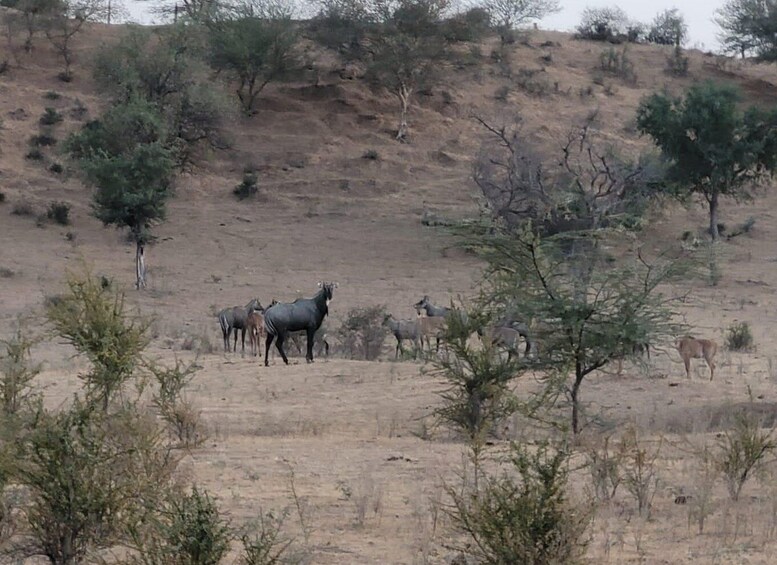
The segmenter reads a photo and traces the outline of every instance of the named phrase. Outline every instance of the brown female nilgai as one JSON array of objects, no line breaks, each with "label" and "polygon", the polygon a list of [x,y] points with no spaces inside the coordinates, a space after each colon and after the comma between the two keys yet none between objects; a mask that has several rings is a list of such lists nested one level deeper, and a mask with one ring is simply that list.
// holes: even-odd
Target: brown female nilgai
[{"label": "brown female nilgai", "polygon": [[249,315],[253,310],[264,311],[258,299],[252,299],[244,308],[237,306],[221,310],[218,314],[219,323],[222,331],[225,351],[229,353],[229,340],[231,332],[234,331],[234,351],[236,351],[236,347],[238,335],[238,330],[242,330],[242,351],[245,352],[246,323]]}]

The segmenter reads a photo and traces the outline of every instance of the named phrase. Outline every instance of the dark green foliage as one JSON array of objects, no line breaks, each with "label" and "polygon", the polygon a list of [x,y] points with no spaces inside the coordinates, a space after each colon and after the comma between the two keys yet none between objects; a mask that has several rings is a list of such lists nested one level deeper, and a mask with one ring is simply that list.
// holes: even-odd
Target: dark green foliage
[{"label": "dark green foliage", "polygon": [[641,132],[650,135],[670,162],[669,175],[677,195],[681,197],[697,194],[703,196],[710,206],[710,232],[714,240],[719,239],[718,220],[719,197],[724,196],[746,200],[752,198],[754,188],[760,180],[772,174],[777,161],[777,109],[763,110],[751,107],[742,112],[736,107],[740,96],[733,87],[708,83],[691,86],[683,99],[672,99],[662,94],[655,94],[642,101],[638,110],[637,123]]},{"label": "dark green foliage", "polygon": [[61,98],[61,94],[55,91],[50,90],[45,93],[43,97],[48,100],[57,100]]},{"label": "dark green foliage", "polygon": [[63,166],[59,163],[54,162],[50,165],[49,170],[51,172],[56,174],[60,174],[64,172],[64,170]]},{"label": "dark green foliage", "polygon": [[41,161],[45,158],[42,152],[37,148],[32,148],[26,155],[25,153],[25,158],[29,160],[37,161]]},{"label": "dark green foliage", "polygon": [[243,0],[229,9],[223,8],[209,25],[210,63],[213,68],[230,73],[238,80],[237,94],[244,111],[249,114],[253,113],[257,96],[269,82],[282,79],[299,66],[297,50],[298,34],[297,27],[291,19],[291,12],[279,4],[254,0]]},{"label": "dark green foliage", "polygon": [[221,123],[225,112],[219,93],[206,78],[207,69],[201,64],[199,55],[205,51],[202,28],[179,25],[153,30],[142,28],[134,29],[118,43],[103,48],[96,57],[93,74],[99,87],[121,105],[130,104],[137,99],[145,101],[164,122],[164,136],[159,139],[171,151],[179,166],[188,164],[196,147],[204,143],[216,148],[223,147],[225,143],[220,132]]},{"label": "dark green foliage", "polygon": [[380,156],[377,150],[371,149],[368,150],[363,153],[362,158],[369,160],[379,160]]},{"label": "dark green foliage", "polygon": [[379,357],[387,334],[383,321],[387,314],[385,306],[379,305],[373,307],[353,308],[347,312],[344,321],[337,331],[337,335],[347,357],[353,359],[375,360]]},{"label": "dark green foliage", "polygon": [[683,49],[677,45],[673,50],[671,55],[667,57],[667,63],[666,70],[669,74],[680,77],[687,76],[689,67],[689,58],[684,53]]},{"label": "dark green foliage", "polygon": [[65,144],[65,149],[74,159],[87,161],[94,158],[116,157],[132,152],[139,145],[158,144],[166,138],[166,129],[161,117],[154,105],[140,99],[132,99],[123,104],[115,105],[98,119],[86,123],[82,129],[68,138]]},{"label": "dark green foliage", "polygon": [[45,108],[45,113],[40,117],[39,124],[48,126],[55,125],[61,122],[63,119],[62,115],[55,109],[50,107]]},{"label": "dark green foliage", "polygon": [[171,154],[162,141],[165,137],[162,121],[152,104],[139,100],[131,100],[126,104],[112,107],[101,119],[90,122],[79,132],[67,140],[67,150],[77,161],[88,182],[97,188],[93,198],[94,215],[105,224],[129,229],[133,240],[139,244],[147,242],[150,236],[149,231],[152,226],[165,218],[167,200],[172,194],[173,161]]},{"label": "dark green foliage", "polygon": [[568,499],[567,490],[569,453],[565,448],[555,449],[544,443],[534,451],[514,443],[512,447],[509,473],[487,478],[484,485],[473,492],[460,493],[453,489],[448,489],[455,505],[451,513],[458,528],[473,539],[474,543],[468,545],[467,550],[483,563],[495,565],[520,564],[533,565],[585,563],[585,551],[589,540],[587,534],[593,515],[589,508],[574,505]]},{"label": "dark green foliage", "polygon": [[51,202],[48,207],[46,214],[48,219],[60,225],[69,225],[70,223],[69,215],[70,209],[70,204],[63,202]]},{"label": "dark green foliage", "polygon": [[244,173],[243,180],[233,189],[233,193],[238,199],[243,200],[254,196],[258,193],[258,188],[257,184],[258,178],[256,174],[253,170],[246,170]]},{"label": "dark green foliage", "polygon": [[37,134],[39,135],[34,135],[30,138],[29,143],[32,147],[51,146],[55,145],[57,143],[57,139],[47,134]]},{"label": "dark green foliage", "polygon": [[751,54],[762,60],[771,61],[777,59],[777,13],[772,2],[765,2],[761,0],[727,0],[723,6],[716,13],[716,22],[721,29],[721,41],[726,52],[738,54],[743,58],[747,55]]},{"label": "dark green foliage", "polygon": [[684,43],[687,37],[688,27],[683,16],[678,9],[674,8],[665,10],[657,15],[652,22],[647,38],[648,42],[679,47]]},{"label": "dark green foliage", "polygon": [[6,200],[6,196],[4,192],[0,191],[0,204],[4,203]]},{"label": "dark green foliage", "polygon": [[453,42],[479,42],[491,32],[491,15],[486,8],[476,6],[452,16],[442,22],[442,33],[446,40]]},{"label": "dark green foliage", "polygon": [[754,339],[748,322],[740,322],[738,323],[733,323],[728,329],[726,336],[726,347],[732,351],[752,351],[754,348]]}]

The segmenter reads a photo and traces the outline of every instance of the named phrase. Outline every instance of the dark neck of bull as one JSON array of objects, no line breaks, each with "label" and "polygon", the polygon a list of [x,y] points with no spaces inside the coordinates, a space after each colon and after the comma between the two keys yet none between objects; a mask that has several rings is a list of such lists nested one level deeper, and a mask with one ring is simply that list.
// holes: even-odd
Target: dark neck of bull
[{"label": "dark neck of bull", "polygon": [[328,310],[326,294],[326,289],[322,289],[311,299],[315,302],[317,309],[321,314],[322,319],[328,314]]}]

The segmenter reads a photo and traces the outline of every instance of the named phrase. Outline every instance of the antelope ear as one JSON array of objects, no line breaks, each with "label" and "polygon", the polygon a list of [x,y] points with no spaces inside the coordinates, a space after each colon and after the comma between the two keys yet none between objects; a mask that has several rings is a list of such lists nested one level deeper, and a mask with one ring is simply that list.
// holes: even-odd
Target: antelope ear
[{"label": "antelope ear", "polygon": [[333,285],[334,288],[338,288],[339,284],[338,282],[334,282]]},{"label": "antelope ear", "polygon": [[321,288],[323,286],[323,282],[322,281],[318,281],[317,286],[319,288]]}]

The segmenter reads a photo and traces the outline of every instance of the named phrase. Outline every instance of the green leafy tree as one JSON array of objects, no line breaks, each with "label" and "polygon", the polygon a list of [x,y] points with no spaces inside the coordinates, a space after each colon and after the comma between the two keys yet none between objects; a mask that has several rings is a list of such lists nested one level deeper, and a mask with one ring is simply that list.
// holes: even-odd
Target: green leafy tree
[{"label": "green leafy tree", "polygon": [[777,160],[777,109],[764,111],[752,106],[742,113],[737,106],[739,96],[736,90],[729,86],[707,83],[691,87],[684,98],[674,99],[662,94],[654,94],[642,102],[638,110],[637,122],[640,132],[650,135],[671,163],[668,174],[679,196],[701,195],[709,205],[710,234],[715,242],[719,239],[719,198],[750,199],[759,181],[772,174]]},{"label": "green leafy tree", "polygon": [[774,1],[752,0],[728,0],[716,13],[715,23],[721,28],[720,39],[725,51],[740,54],[743,59],[748,53],[753,53],[758,57],[765,60],[774,60],[777,56],[777,5]]},{"label": "green leafy tree", "polygon": [[571,430],[577,434],[584,424],[581,417],[581,386],[588,375],[634,353],[641,346],[660,343],[678,330],[673,323],[672,298],[661,293],[662,285],[687,275],[685,258],[661,258],[649,262],[639,253],[621,260],[608,257],[602,248],[607,236],[607,229],[578,231],[541,238],[528,222],[520,230],[508,231],[492,226],[467,242],[488,263],[483,278],[483,305],[498,313],[518,313],[531,329],[539,349],[532,368],[545,375],[550,393],[555,390],[566,395],[572,407]]},{"label": "green leafy tree", "polygon": [[297,50],[298,36],[297,28],[292,19],[292,11],[288,5],[269,0],[244,0],[220,11],[209,25],[210,51],[210,62],[215,69],[228,72],[238,79],[237,95],[245,112],[249,114],[253,113],[257,97],[268,83],[282,78],[299,66]]},{"label": "green leafy tree", "polygon": [[220,130],[223,118],[229,111],[221,89],[213,87],[206,77],[209,69],[199,60],[204,56],[206,47],[202,28],[179,24],[156,30],[135,27],[117,43],[105,46],[96,55],[92,74],[100,90],[109,95],[117,104],[124,104],[135,99],[145,100],[155,107],[165,124],[164,145],[170,149],[180,168],[189,164],[196,148],[204,144],[217,149],[226,145]]},{"label": "green leafy tree", "polygon": [[678,9],[674,8],[663,11],[656,16],[651,25],[647,38],[648,42],[666,45],[672,45],[679,47],[686,41],[688,28],[684,18]]},{"label": "green leafy tree", "polygon": [[433,0],[404,0],[396,4],[386,4],[380,14],[381,25],[370,38],[373,45],[371,59],[368,64],[367,75],[374,85],[384,88],[396,97],[401,107],[396,139],[405,140],[409,131],[407,116],[414,96],[417,91],[432,84],[437,76],[436,72],[447,56],[446,43],[443,37],[437,33],[441,19],[443,6]]},{"label": "green leafy tree", "polygon": [[161,119],[153,106],[145,101],[136,100],[109,110],[100,120],[92,122],[68,141],[68,150],[77,160],[88,182],[96,187],[93,199],[93,214],[105,224],[128,229],[136,247],[136,285],[138,289],[146,288],[145,246],[151,239],[150,229],[165,218],[167,201],[172,194],[173,158],[163,142],[164,130]]}]

